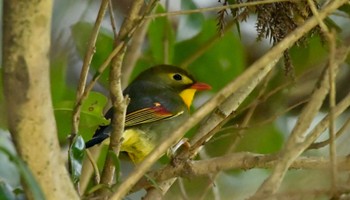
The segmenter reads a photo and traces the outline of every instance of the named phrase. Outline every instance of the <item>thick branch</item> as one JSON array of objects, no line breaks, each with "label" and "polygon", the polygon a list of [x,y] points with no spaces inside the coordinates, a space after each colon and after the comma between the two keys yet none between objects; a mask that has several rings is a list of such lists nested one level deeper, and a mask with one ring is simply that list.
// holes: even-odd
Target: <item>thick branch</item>
[{"label": "thick branch", "polygon": [[[175,166],[168,166],[159,171],[151,172],[149,176],[154,180],[158,182],[164,181],[176,177],[190,178],[196,176],[208,176],[209,174],[221,172],[227,170],[232,170],[237,169],[248,170],[254,168],[258,168],[269,169],[274,167],[278,161],[277,156],[275,155],[266,155],[243,152],[241,153],[234,153],[223,156],[205,160],[191,161]],[[329,158],[319,157],[299,157],[291,165],[289,169],[318,169],[326,170],[330,168],[331,164]],[[337,162],[338,170],[346,171],[350,170],[350,157],[338,157]],[[138,182],[132,190],[136,191],[142,188],[147,188],[153,185],[145,178]]]},{"label": "thick branch", "polygon": [[[53,110],[50,89],[49,70],[50,64],[48,59],[50,43],[50,37],[52,6],[52,1],[48,0],[36,1],[31,0],[25,1],[4,1],[4,18],[3,57],[2,70],[4,81],[4,91],[8,112],[8,117],[9,127],[18,153],[28,166],[44,192],[46,199],[79,199],[75,191],[60,154],[55,120]],[[31,192],[25,186],[25,192],[28,199],[33,199]]]}]

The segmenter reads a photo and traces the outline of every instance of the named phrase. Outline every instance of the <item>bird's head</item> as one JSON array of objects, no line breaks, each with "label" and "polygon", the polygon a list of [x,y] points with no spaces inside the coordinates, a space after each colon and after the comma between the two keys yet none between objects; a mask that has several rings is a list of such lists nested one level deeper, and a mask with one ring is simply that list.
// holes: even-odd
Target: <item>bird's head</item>
[{"label": "bird's head", "polygon": [[156,84],[160,87],[165,87],[169,89],[173,90],[179,94],[185,103],[189,107],[191,106],[196,91],[205,90],[210,90],[211,86],[205,83],[198,82],[185,70],[179,67],[174,66],[170,65],[160,65],[148,69],[143,72],[139,75],[137,79],[145,81],[150,81]]}]

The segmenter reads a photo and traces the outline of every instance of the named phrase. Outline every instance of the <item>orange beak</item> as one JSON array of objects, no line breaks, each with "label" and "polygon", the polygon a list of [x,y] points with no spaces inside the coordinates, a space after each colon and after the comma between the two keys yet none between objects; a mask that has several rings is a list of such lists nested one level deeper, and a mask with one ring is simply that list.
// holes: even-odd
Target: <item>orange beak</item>
[{"label": "orange beak", "polygon": [[212,87],[209,85],[205,83],[197,82],[195,83],[189,88],[201,91],[202,90],[210,90]]},{"label": "orange beak", "polygon": [[211,88],[211,86],[205,83],[197,82],[196,82],[189,88],[184,90],[179,94],[189,109],[191,105],[196,91],[199,90],[210,90]]}]

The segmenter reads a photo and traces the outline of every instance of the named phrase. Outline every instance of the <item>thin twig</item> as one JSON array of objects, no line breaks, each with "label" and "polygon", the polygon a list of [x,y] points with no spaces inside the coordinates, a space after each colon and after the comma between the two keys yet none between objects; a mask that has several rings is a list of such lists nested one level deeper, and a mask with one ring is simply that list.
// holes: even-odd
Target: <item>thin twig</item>
[{"label": "thin twig", "polygon": [[[97,146],[93,148],[86,151],[86,153],[91,164],[90,166],[85,160],[84,162],[82,170],[82,176],[80,182],[80,188],[84,194],[90,179],[92,173],[94,170],[95,176],[95,180],[97,184],[99,184],[101,179],[100,173],[96,164],[95,159],[97,159],[98,155],[100,155],[101,150],[101,146]],[[114,36],[114,39],[117,35],[115,21],[114,15],[113,12],[113,5],[111,1],[112,0],[109,0],[108,9],[112,28]],[[89,85],[92,86],[94,82],[93,80]],[[97,80],[95,76],[94,78],[96,80]],[[90,91],[90,89],[87,90]]]},{"label": "thin twig", "polygon": [[[242,86],[242,85],[259,71],[263,69],[274,60],[282,55],[283,51],[291,46],[300,38],[318,24],[317,21],[313,16],[307,22],[295,30],[263,56],[259,59],[234,81],[230,83],[219,92],[206,104],[195,112],[190,119],[174,132],[146,157],[124,181],[121,187],[117,188],[116,192],[113,194],[112,199],[122,199],[132,187],[161,155],[173,144],[180,138],[191,128],[213,110],[218,105],[235,91]],[[320,14],[323,19],[331,12],[346,2],[343,0],[326,6]]]},{"label": "thin twig", "polygon": [[[81,174],[80,179],[79,185],[81,193],[81,194],[85,194],[85,192],[91,179],[91,177],[94,171],[96,172],[96,169],[94,169],[94,166],[90,165],[93,163],[89,160],[93,160],[94,163],[96,161],[101,152],[102,146],[103,145],[99,145],[89,149],[88,148],[86,152],[91,159],[90,158],[86,159],[84,159],[82,166]],[[97,179],[97,177],[95,177],[95,180],[99,180],[97,181],[100,182],[100,175]]]},{"label": "thin twig", "polygon": [[[333,193],[334,192],[330,189],[311,189],[307,190],[303,189],[299,189],[297,190],[293,190],[290,192],[283,192],[275,194],[270,196],[262,197],[264,199],[274,199],[283,200],[302,199],[323,199],[325,195],[327,195],[331,196]],[[345,185],[347,184],[341,186],[338,188],[340,194],[344,194],[345,198],[343,199],[347,199],[349,192],[350,194],[350,189],[348,185]]]},{"label": "thin twig", "polygon": [[[199,151],[201,146],[213,136],[217,132],[207,131],[213,129],[236,110],[238,107],[251,92],[264,78],[273,68],[277,62],[278,58],[275,59],[268,64],[249,80],[247,80],[245,85],[240,88],[233,94],[217,107],[216,111],[208,118],[206,120],[203,126],[201,126],[191,141],[190,158],[194,157]],[[180,155],[180,157],[184,157],[184,155]]]},{"label": "thin twig", "polygon": [[104,71],[109,65],[111,61],[116,54],[118,54],[125,44],[125,42],[120,42],[114,49],[111,53],[101,65],[97,70],[92,79],[88,84],[84,92],[79,101],[81,102],[82,101],[88,96],[88,94],[92,89]]},{"label": "thin twig", "polygon": [[245,7],[254,6],[258,5],[269,4],[279,2],[290,2],[299,1],[297,0],[266,0],[264,1],[259,1],[243,3],[238,4],[234,4],[223,6],[219,6],[213,7],[203,8],[181,11],[176,11],[164,13],[155,14],[146,16],[145,18],[150,19],[152,19],[160,17],[172,16],[188,14],[200,13],[212,11],[218,11],[224,9],[229,9]]},{"label": "thin twig", "polygon": [[270,123],[274,121],[280,116],[282,116],[286,114],[292,110],[310,101],[310,99],[308,98],[303,100],[302,100],[298,102],[293,105],[290,106],[284,110],[276,114],[275,114],[271,117],[258,123],[253,125],[255,127],[263,126],[264,125]]},{"label": "thin twig", "polygon": [[328,65],[329,71],[328,76],[330,89],[329,90],[329,113],[330,117],[329,126],[329,141],[330,139],[329,148],[329,152],[332,165],[331,169],[331,178],[333,195],[337,196],[337,174],[336,157],[335,134],[336,134],[334,122],[335,118],[334,117],[334,108],[336,103],[336,99],[335,74],[336,66],[335,62],[336,44],[334,33],[335,32],[331,33],[325,23],[319,17],[318,11],[315,4],[312,0],[308,0],[308,3],[313,14],[315,15],[319,22],[320,27],[327,39],[329,44],[330,53]]},{"label": "thin twig", "polygon": [[138,28],[137,28],[129,45],[125,54],[125,57],[123,61],[122,72],[123,76],[121,78],[123,88],[127,85],[130,78],[132,72],[138,59],[141,54],[142,44],[145,38],[149,24],[150,20],[146,19],[145,20],[143,24],[143,25]]},{"label": "thin twig", "polygon": [[[264,77],[264,82],[261,89],[260,90],[258,96],[254,102],[251,105],[244,117],[242,124],[239,125],[239,127],[245,127],[249,126],[250,121],[258,105],[261,98],[264,94],[267,88],[267,86],[269,82],[272,77],[272,75],[271,70],[265,78]],[[240,129],[237,134],[237,137],[235,137],[235,140],[231,143],[226,151],[226,154],[233,152],[236,148],[239,143],[243,137],[243,135],[246,131],[246,129]],[[208,183],[208,185],[203,192],[202,197],[199,199],[204,199],[205,196],[209,189],[211,188],[210,185],[213,185],[213,180],[214,182],[216,178],[218,174],[219,173],[217,173],[210,175],[210,176],[212,180],[211,182]]]},{"label": "thin twig", "polygon": [[[215,34],[215,36],[211,38],[201,46],[199,47],[197,51],[189,56],[179,65],[181,68],[185,68],[199,57],[205,53],[209,49],[222,37],[222,34],[228,32],[234,24],[234,21],[231,21],[225,28],[225,30],[220,34]],[[174,183],[176,179],[171,179],[172,183],[168,182],[165,182],[159,185],[160,188],[162,188],[162,193],[165,194],[167,190],[161,186],[163,185],[168,188],[171,188],[168,186]],[[212,134],[212,135],[220,129],[223,124],[227,122],[229,119],[228,117],[227,119],[223,121],[212,130],[210,132],[208,135]],[[157,191],[153,191],[153,190],[157,190],[157,188],[153,188],[153,189],[148,190],[148,195],[144,197],[150,199],[156,198],[154,196],[150,195],[149,194],[149,193],[156,194],[157,194]],[[166,48],[166,44],[165,47],[163,48]],[[168,52],[163,52],[166,53]]]},{"label": "thin twig", "polygon": [[183,61],[181,62],[179,66],[182,68],[186,68],[193,62],[201,56],[211,48],[214,44],[221,39],[223,33],[225,33],[229,31],[235,23],[234,19],[233,21],[232,19],[226,26],[222,33],[217,33],[211,38],[205,42],[200,46],[197,49],[194,53],[190,55]]},{"label": "thin twig", "polygon": [[316,18],[318,21],[319,25],[324,33],[327,33],[325,34],[329,33],[329,30],[327,26],[319,16],[319,13],[317,8],[316,7],[315,3],[311,0],[307,0],[308,2],[308,4],[313,14]]},{"label": "thin twig", "polygon": [[181,179],[177,179],[179,180],[177,181],[179,186],[180,192],[181,195],[183,200],[187,200],[191,199],[189,198],[187,193],[186,190],[183,179],[179,178]]},{"label": "thin twig", "polygon": [[105,14],[108,4],[108,0],[103,0],[101,3],[99,11],[92,31],[86,53],[85,54],[84,60],[82,68],[80,75],[79,83],[77,91],[76,99],[76,103],[73,111],[72,124],[72,132],[70,136],[70,143],[72,143],[73,139],[78,132],[79,127],[80,115],[81,108],[82,104],[83,99],[84,100],[83,96],[87,96],[89,94],[88,93],[84,95],[86,89],[86,85],[87,77],[89,72],[89,68],[93,55],[95,52],[95,46],[97,38],[103,18]]},{"label": "thin twig", "polygon": [[[309,149],[318,149],[323,147],[329,144],[330,142],[330,138],[326,140],[321,142],[314,143],[307,148]],[[335,139],[342,135],[350,126],[350,118],[348,119],[347,120],[336,134],[335,137]]]},{"label": "thin twig", "polygon": [[335,142],[336,134],[335,125],[334,108],[336,104],[336,83],[335,79],[336,73],[335,74],[336,66],[335,58],[336,48],[336,44],[334,32],[332,33],[334,34],[329,33],[330,54],[329,65],[329,82],[330,86],[329,99],[329,111],[330,115],[329,128],[329,136],[330,142],[329,151],[332,165],[331,169],[332,181],[332,189],[334,193],[333,193],[336,197],[337,195],[337,179],[338,175],[337,168],[336,163],[337,165],[336,156],[337,155],[336,148],[336,140]]},{"label": "thin twig", "polygon": [[[240,127],[245,127],[249,126],[250,121],[256,109],[259,104],[260,99],[263,97],[267,88],[268,84],[272,77],[272,73],[270,71],[269,73],[264,80],[264,82],[261,89],[260,90],[257,98],[252,104],[244,118],[242,124],[241,123]],[[246,132],[246,129],[240,129],[237,134],[238,136],[235,140],[230,146],[227,151],[227,153],[230,153],[234,151],[239,143],[243,137],[244,132]]]},{"label": "thin twig", "polygon": [[[324,128],[325,125],[317,126],[318,130],[310,133],[309,135],[306,135],[306,131],[313,117],[317,112],[322,103],[320,100],[324,99],[328,91],[329,85],[325,75],[328,75],[323,73],[323,77],[322,81],[315,90],[309,102],[303,110],[298,120],[297,124],[294,128],[291,135],[282,151],[281,150],[280,160],[274,169],[271,175],[265,181],[251,199],[257,199],[263,196],[274,194],[278,189],[285,174],[289,166],[307,147],[311,145],[314,140],[319,136],[321,129],[320,127]],[[336,54],[338,57],[335,64],[336,68],[344,61],[349,50],[347,43],[343,47],[338,49]],[[345,3],[347,1],[334,1],[326,7],[335,9]],[[346,105],[348,100],[349,102],[350,94],[339,104],[339,108],[341,103]],[[340,111],[335,109],[334,112],[335,117],[339,115],[339,112],[343,112],[345,110]],[[326,16],[323,11],[318,14],[322,18]],[[329,73],[327,68],[325,73]],[[329,117],[326,119],[329,120]]]},{"label": "thin twig", "polygon": [[99,170],[93,156],[91,154],[89,150],[87,148],[86,150],[86,154],[91,164],[91,166],[92,166],[95,173],[95,179],[96,183],[98,183],[99,185],[100,181],[100,175]]},{"label": "thin twig", "polygon": [[[164,17],[166,18],[165,26],[164,24],[163,30],[164,34],[163,41],[163,63],[165,64],[169,64],[169,53],[170,39],[171,27],[169,27],[169,23],[167,23],[168,21],[168,17]],[[165,7],[168,12],[169,9],[169,0],[166,0],[165,3]]]},{"label": "thin twig", "polygon": [[[124,130],[124,126],[126,107],[129,101],[128,97],[123,97],[121,81],[121,67],[125,52],[127,47],[127,43],[135,31],[139,27],[143,24],[143,17],[140,18],[141,9],[143,6],[144,1],[138,0],[133,2],[132,6],[128,15],[125,19],[122,25],[115,43],[117,45],[116,50],[119,46],[120,48],[112,59],[112,64],[110,74],[110,90],[112,102],[114,110],[113,117],[111,122],[111,126],[113,127],[111,134],[110,139],[109,151],[118,156],[119,154],[121,144],[120,143],[120,139]],[[102,174],[101,181],[102,184],[111,185],[113,180],[115,168],[113,156],[110,152],[106,158]],[[104,189],[99,192],[104,199],[109,192],[109,190]],[[154,0],[148,4],[147,8],[152,9],[156,5]],[[145,14],[151,11],[146,9]],[[115,52],[113,51],[110,56],[111,57]]]},{"label": "thin twig", "polygon": [[157,4],[159,0],[152,0],[147,4],[146,8],[143,9],[145,13],[142,13],[142,19],[136,29],[131,42],[130,43],[128,48],[127,49],[123,63],[122,70],[122,86],[126,86],[127,85],[132,72],[135,66],[135,64],[139,57],[141,53],[142,45],[142,43],[145,37],[150,21],[150,19],[147,19],[143,16],[147,15],[152,12],[154,8]]},{"label": "thin twig", "polygon": [[[86,98],[88,94],[92,89],[93,87],[104,71],[109,65],[113,58],[123,49],[124,49],[125,44],[127,43],[131,35],[133,35],[135,31],[136,30],[141,26],[142,26],[144,21],[142,20],[135,24],[134,25],[128,32],[126,32],[125,40],[120,41],[114,48],[112,52],[111,52],[105,60],[98,68],[92,79],[88,85],[87,85],[83,95],[82,96],[79,101],[80,102]],[[148,8],[153,8],[158,0],[153,0],[152,3],[149,3],[146,10],[148,10]],[[140,18],[143,19],[144,19],[144,17]]]},{"label": "thin twig", "polygon": [[[242,126],[242,125],[238,127],[237,125],[229,126],[227,126],[221,129],[220,131],[229,131],[230,129],[235,130],[237,130],[248,129],[252,127],[256,128],[264,126],[266,124],[273,122],[277,118],[284,115],[295,108],[299,106],[308,102],[310,100],[308,99],[304,100],[303,100],[287,108],[281,112],[278,113],[265,120],[249,126]],[[228,134],[223,134],[218,137],[214,137],[216,138],[210,140],[208,143],[214,142],[221,139],[230,136],[228,135],[232,135],[232,133],[226,133]]]},{"label": "thin twig", "polygon": [[109,9],[110,21],[113,32],[114,37],[115,41],[118,35],[117,33],[116,22],[113,10],[113,4],[112,2],[114,1],[110,0],[109,1],[108,7]]}]

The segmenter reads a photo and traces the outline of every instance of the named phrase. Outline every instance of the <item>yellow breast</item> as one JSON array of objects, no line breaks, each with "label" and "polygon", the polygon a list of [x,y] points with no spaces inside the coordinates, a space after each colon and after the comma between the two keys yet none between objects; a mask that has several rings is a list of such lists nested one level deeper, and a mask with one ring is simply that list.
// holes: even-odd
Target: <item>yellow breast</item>
[{"label": "yellow breast", "polygon": [[128,129],[124,131],[123,135],[123,139],[121,147],[121,151],[123,151],[127,152],[130,158],[134,163],[138,163],[140,162],[154,149],[155,145],[151,143],[151,142],[147,136],[146,133],[138,129]]}]

